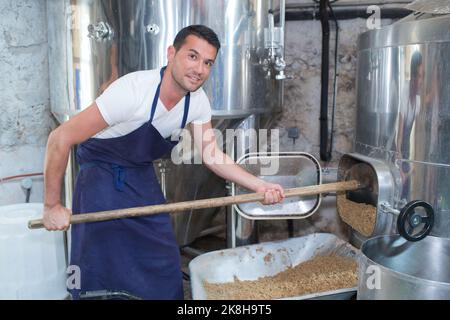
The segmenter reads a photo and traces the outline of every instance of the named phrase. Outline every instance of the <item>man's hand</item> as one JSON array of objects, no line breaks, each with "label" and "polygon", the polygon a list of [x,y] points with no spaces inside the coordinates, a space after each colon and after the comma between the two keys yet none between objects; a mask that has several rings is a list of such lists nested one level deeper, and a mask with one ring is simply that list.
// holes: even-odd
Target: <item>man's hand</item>
[{"label": "man's hand", "polygon": [[51,207],[47,206],[44,206],[43,223],[45,228],[50,231],[64,231],[68,229],[70,225],[70,218],[72,214],[71,210],[58,204]]},{"label": "man's hand", "polygon": [[258,193],[263,192],[265,193],[265,199],[260,202],[264,205],[270,205],[278,203],[283,201],[285,197],[283,188],[281,185],[277,184],[270,183],[263,181],[261,183],[255,191]]}]

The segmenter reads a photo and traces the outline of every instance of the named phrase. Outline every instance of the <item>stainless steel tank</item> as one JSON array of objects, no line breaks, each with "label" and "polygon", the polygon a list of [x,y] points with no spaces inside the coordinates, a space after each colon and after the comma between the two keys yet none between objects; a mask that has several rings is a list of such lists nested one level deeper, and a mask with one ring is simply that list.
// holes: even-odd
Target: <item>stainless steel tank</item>
[{"label": "stainless steel tank", "polygon": [[[222,46],[209,79],[203,87],[211,102],[214,124],[219,123],[221,128],[235,127],[249,117],[256,115],[267,115],[280,109],[282,104],[283,83],[284,75],[284,28],[275,26],[272,10],[284,9],[284,0],[78,0],[48,0],[47,7],[49,26],[48,31],[52,112],[61,123],[85,108],[117,78],[134,71],[159,68],[166,64],[167,47],[171,45],[178,31],[187,25],[202,24],[209,26],[217,33]],[[209,179],[216,179],[202,168],[196,169],[179,167],[168,171],[163,163],[157,170],[159,177],[165,179],[167,190],[172,190],[174,183],[179,186],[185,185],[188,191],[167,192],[169,202],[184,200],[188,197],[201,198],[223,195],[224,183],[215,184],[216,188],[203,188]],[[212,212],[206,214],[199,213],[188,217],[178,214],[182,222],[175,220],[179,242],[183,245],[193,241],[196,232],[186,235],[187,230],[201,230],[211,219]],[[66,176],[67,202],[70,203],[71,173],[75,164]],[[191,177],[201,177],[198,181]],[[169,176],[177,171],[175,177]]]},{"label": "stainless steel tank", "polygon": [[[440,237],[450,237],[450,65],[450,15],[439,16],[415,13],[383,29],[366,32],[360,36],[358,46],[357,107],[357,120],[354,153],[384,162],[388,168],[393,182],[388,210],[383,206],[378,205],[378,211],[391,211],[399,210],[409,201],[417,199],[425,200],[433,206],[435,211],[435,223],[431,234]],[[352,241],[356,246],[366,239],[354,231]],[[396,229],[385,229],[385,233],[393,233]]]},{"label": "stainless steel tank", "polygon": [[450,239],[429,236],[418,242],[409,242],[398,236],[392,235],[390,236],[381,236],[370,239],[363,244],[359,258],[359,281],[357,298],[361,300],[422,300],[426,299],[435,300],[450,300]]},{"label": "stainless steel tank", "polygon": [[280,108],[282,99],[281,82],[272,77],[267,77],[263,61],[268,57],[270,46],[266,41],[271,39],[265,36],[265,29],[269,28],[268,10],[278,8],[280,1],[264,0],[124,0],[49,0],[48,5],[49,29],[50,57],[52,78],[55,90],[52,90],[52,110],[61,122],[66,120],[65,116],[84,109],[113,81],[119,77],[134,71],[159,68],[166,64],[167,49],[172,43],[178,31],[189,24],[204,24],[212,28],[218,35],[222,46],[209,79],[204,88],[211,102],[214,116],[231,117],[245,117],[255,113],[262,113]]}]

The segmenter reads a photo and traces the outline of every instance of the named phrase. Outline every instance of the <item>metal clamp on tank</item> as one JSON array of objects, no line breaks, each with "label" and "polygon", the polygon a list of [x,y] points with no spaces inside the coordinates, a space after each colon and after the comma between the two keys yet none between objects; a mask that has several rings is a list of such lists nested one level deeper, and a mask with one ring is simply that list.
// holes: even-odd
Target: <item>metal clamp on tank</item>
[{"label": "metal clamp on tank", "polygon": [[96,41],[108,40],[112,40],[114,36],[114,32],[112,28],[108,23],[101,21],[94,25],[95,24],[89,24],[88,27],[88,37]]}]

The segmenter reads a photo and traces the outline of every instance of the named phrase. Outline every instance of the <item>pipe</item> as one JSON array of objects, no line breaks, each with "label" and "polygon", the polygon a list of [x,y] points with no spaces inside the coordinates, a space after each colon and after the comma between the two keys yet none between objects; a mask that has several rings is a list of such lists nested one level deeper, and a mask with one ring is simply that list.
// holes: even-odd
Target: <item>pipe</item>
[{"label": "pipe", "polygon": [[[413,1],[398,1],[389,3],[377,1],[369,1],[356,3],[341,3],[340,1],[332,3],[335,16],[339,20],[346,20],[359,18],[368,19],[373,13],[367,13],[367,8],[370,6],[375,5],[380,7],[382,19],[397,19],[404,18],[413,12],[405,7],[405,5]],[[320,12],[317,8],[317,3],[310,3],[308,4],[286,4],[286,7],[274,11],[275,22],[285,23],[284,21],[320,20]],[[285,11],[284,16],[282,11]]]},{"label": "pipe", "polygon": [[[373,6],[386,7],[386,6],[403,8],[416,0],[387,0],[383,1],[379,0],[375,0],[343,1],[337,0],[329,3],[334,7],[332,8],[351,7],[364,7]],[[308,3],[293,3],[287,4],[286,8],[317,8],[320,0],[312,0]]]},{"label": "pipe", "polygon": [[191,256],[192,256],[196,257],[201,255],[205,253],[205,251],[194,248],[187,246],[186,247],[182,247],[181,250],[185,253]]},{"label": "pipe", "polygon": [[31,173],[29,174],[24,174],[12,176],[1,178],[0,179],[0,184],[4,182],[14,180],[20,178],[30,177],[39,176],[43,176],[43,173]]},{"label": "pipe", "polygon": [[199,233],[199,238],[207,236],[212,234],[216,234],[225,231],[227,227],[226,225],[220,225],[218,226],[212,227],[204,230]]},{"label": "pipe", "polygon": [[281,27],[284,33],[285,31],[285,24],[286,18],[285,20],[286,12],[286,5],[285,0],[280,0],[280,29]]},{"label": "pipe", "polygon": [[[334,14],[338,20],[344,20],[360,18],[368,19],[373,14],[366,11],[369,5],[377,5],[380,7],[381,19],[396,19],[403,18],[412,13],[412,11],[403,7],[401,4],[376,4],[376,2],[369,3],[362,5],[345,5],[337,3],[332,3]],[[293,4],[289,5],[286,5],[286,13],[285,20],[290,21],[317,20],[321,19],[320,14],[320,10],[317,10],[317,6],[313,4],[305,5],[298,5]]]},{"label": "pipe", "polygon": [[329,74],[329,59],[330,31],[328,7],[329,0],[320,0],[319,13],[320,13],[322,29],[322,53],[321,76],[321,87],[320,130],[320,156],[322,161],[328,162],[331,158],[331,152],[329,146],[328,112],[328,96]]},{"label": "pipe", "polygon": [[25,202],[28,203],[30,202],[30,199],[32,187],[33,182],[31,178],[23,178],[21,182],[21,187],[25,190],[26,194],[26,198]]},{"label": "pipe", "polygon": [[336,103],[337,93],[338,71],[338,58],[339,36],[339,24],[338,20],[335,15],[334,11],[329,2],[328,7],[330,11],[331,16],[335,23],[335,37],[334,60],[334,72],[333,91],[333,95],[331,121],[331,131],[329,145],[330,159],[332,155],[333,142],[334,138],[335,121]]},{"label": "pipe", "polygon": [[26,189],[26,198],[25,202],[28,203],[30,202],[31,190],[32,189]]}]

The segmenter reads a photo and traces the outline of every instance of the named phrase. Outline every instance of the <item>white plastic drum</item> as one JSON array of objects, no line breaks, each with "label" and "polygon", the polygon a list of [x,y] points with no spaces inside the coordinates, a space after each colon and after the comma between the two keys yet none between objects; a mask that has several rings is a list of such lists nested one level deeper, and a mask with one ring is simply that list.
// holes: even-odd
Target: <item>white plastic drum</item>
[{"label": "white plastic drum", "polygon": [[0,299],[36,299],[40,300],[55,299],[64,299],[68,296],[66,288],[66,267],[63,232],[49,232],[43,229],[35,230],[28,229],[27,224],[30,219],[41,218],[43,210],[43,204],[17,204],[19,205],[0,206]]}]

